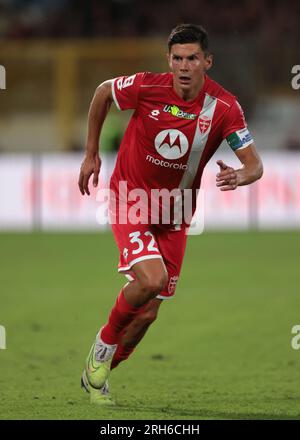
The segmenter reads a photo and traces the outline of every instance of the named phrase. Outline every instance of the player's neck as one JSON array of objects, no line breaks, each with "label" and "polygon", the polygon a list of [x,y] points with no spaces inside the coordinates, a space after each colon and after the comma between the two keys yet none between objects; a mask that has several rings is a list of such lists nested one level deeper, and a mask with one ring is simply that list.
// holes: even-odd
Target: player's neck
[{"label": "player's neck", "polygon": [[186,89],[188,88],[182,88],[179,84],[174,81],[173,84],[173,88],[176,93],[179,97],[185,101],[191,101],[195,99],[197,97],[204,85],[205,79],[205,77],[202,77],[201,81],[196,85],[193,87]]}]

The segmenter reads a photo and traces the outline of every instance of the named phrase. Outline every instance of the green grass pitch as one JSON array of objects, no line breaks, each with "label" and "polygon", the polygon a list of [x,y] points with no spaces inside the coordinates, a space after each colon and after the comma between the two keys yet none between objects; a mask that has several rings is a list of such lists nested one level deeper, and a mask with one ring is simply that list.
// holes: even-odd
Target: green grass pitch
[{"label": "green grass pitch", "polygon": [[0,324],[6,328],[6,350],[0,350],[0,419],[7,419],[287,419],[300,418],[300,350],[292,350],[291,343],[293,325],[300,324],[300,273],[299,254],[300,232],[239,232],[217,233],[207,232],[202,235],[189,237],[186,255],[175,298],[162,304],[159,317],[129,360],[121,364],[110,376],[111,391],[118,404],[115,408],[92,407],[79,385],[83,364],[97,330],[104,323],[124,280],[116,271],[118,252],[111,234],[58,234],[0,234],[0,241]]}]

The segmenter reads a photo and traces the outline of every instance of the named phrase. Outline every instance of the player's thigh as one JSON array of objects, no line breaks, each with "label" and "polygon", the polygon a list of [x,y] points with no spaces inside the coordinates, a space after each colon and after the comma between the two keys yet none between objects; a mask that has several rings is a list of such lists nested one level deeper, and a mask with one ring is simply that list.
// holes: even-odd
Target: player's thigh
[{"label": "player's thigh", "polygon": [[168,274],[168,281],[166,286],[158,297],[163,299],[168,298],[174,295],[178,279],[180,274],[185,252],[186,246],[187,236],[186,231],[184,228],[179,231],[169,230],[160,230],[156,235],[158,245],[161,253],[163,257],[164,261]]}]

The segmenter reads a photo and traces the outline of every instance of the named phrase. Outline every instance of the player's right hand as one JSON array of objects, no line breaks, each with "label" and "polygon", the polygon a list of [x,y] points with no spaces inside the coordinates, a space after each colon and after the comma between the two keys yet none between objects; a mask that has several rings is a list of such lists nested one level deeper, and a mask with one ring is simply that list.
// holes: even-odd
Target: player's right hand
[{"label": "player's right hand", "polygon": [[90,195],[89,187],[88,186],[90,177],[93,173],[93,186],[97,188],[98,182],[98,178],[100,170],[101,164],[101,160],[98,154],[92,155],[87,154],[84,159],[81,166],[78,184],[81,194],[83,195],[85,194]]}]

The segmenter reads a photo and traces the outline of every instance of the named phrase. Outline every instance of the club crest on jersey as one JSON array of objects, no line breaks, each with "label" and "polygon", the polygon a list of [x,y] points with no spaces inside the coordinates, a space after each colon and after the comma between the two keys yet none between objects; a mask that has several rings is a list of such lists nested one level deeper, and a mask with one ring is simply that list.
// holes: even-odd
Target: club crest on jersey
[{"label": "club crest on jersey", "polygon": [[177,282],[179,278],[178,276],[172,276],[169,281],[168,288],[168,292],[169,294],[173,294],[175,291]]},{"label": "club crest on jersey", "polygon": [[204,134],[210,128],[211,124],[211,119],[208,117],[204,115],[199,118],[199,128],[201,133]]},{"label": "club crest on jersey", "polygon": [[162,131],[158,133],[155,139],[155,147],[157,152],[163,157],[167,159],[171,159],[175,160],[184,156],[188,150],[189,146],[188,139],[181,131],[173,129],[168,129]]}]

